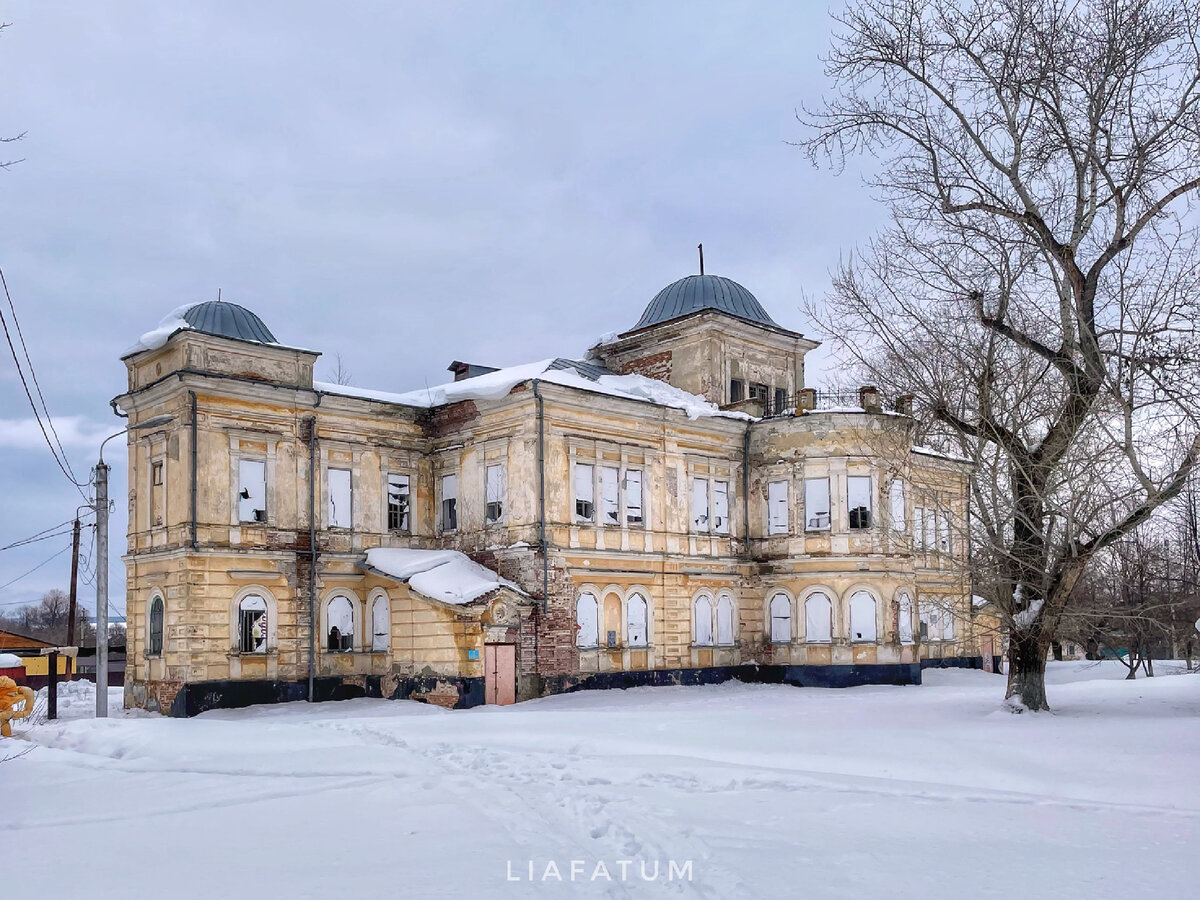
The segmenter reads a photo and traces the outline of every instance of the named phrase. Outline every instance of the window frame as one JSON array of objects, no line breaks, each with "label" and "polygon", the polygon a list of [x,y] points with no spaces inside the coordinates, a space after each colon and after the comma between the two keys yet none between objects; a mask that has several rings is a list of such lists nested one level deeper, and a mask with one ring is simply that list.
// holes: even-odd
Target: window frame
[{"label": "window frame", "polygon": [[[324,601],[324,613],[323,648],[325,653],[352,653],[356,651],[357,628],[356,601],[347,591],[335,590]],[[342,646],[335,648],[328,646],[334,626],[331,622],[332,605],[339,599],[345,600],[350,610],[350,628],[349,646]],[[339,629],[339,643],[346,643],[346,637]]]},{"label": "window frame", "polygon": [[[861,588],[853,591],[847,601],[849,620],[848,634],[852,644],[875,645],[879,644],[879,630],[878,623],[879,599],[870,591]],[[863,625],[856,613],[856,605],[861,611],[866,601],[870,602],[870,614],[866,621],[870,628],[870,636],[856,637],[856,625]],[[860,615],[866,615],[864,610]],[[867,631],[863,629],[864,636]]]},{"label": "window frame", "polygon": [[[732,595],[726,590],[718,594],[715,609],[715,620],[714,645],[718,647],[732,647],[737,645],[737,632],[736,607]],[[723,605],[728,611],[729,637],[727,641],[722,639],[722,611]]]},{"label": "window frame", "polygon": [[485,463],[484,470],[485,502],[484,513],[485,526],[501,524],[506,523],[507,505],[507,476],[506,465],[502,462]]},{"label": "window frame", "polygon": [[[442,473],[439,477],[438,486],[438,531],[442,534],[456,533],[459,526],[459,518],[457,505],[458,497],[458,471]],[[452,496],[447,496],[447,483],[453,487],[453,492]]]},{"label": "window frame", "polygon": [[[789,479],[780,479],[767,482],[767,530],[768,536],[786,535],[790,533],[790,490]],[[780,497],[777,488],[783,492]]]},{"label": "window frame", "polygon": [[[622,519],[624,527],[646,528],[646,508],[644,492],[644,468],[625,468],[624,475],[621,480],[622,490]],[[633,508],[629,502],[630,485],[629,478],[630,474],[636,474],[638,504],[636,508],[639,513],[635,522],[630,516],[630,512]]]},{"label": "window frame", "polygon": [[[572,519],[575,524],[595,524],[596,520],[595,503],[595,489],[596,467],[594,463],[573,461],[572,484],[573,515]],[[583,492],[588,496],[582,496]],[[585,491],[580,490],[586,487]]]},{"label": "window frame", "polygon": [[907,530],[905,483],[902,477],[897,476],[893,478],[889,486],[889,504],[890,526],[894,532],[903,533]]},{"label": "window frame", "polygon": [[[833,643],[834,625],[834,598],[828,590],[822,588],[814,590],[805,597],[803,605],[805,620],[805,643],[825,645]],[[814,631],[810,626],[814,619],[809,610],[810,604],[818,603],[818,598],[824,601],[827,613],[826,618],[817,620],[824,624],[825,637],[814,637]]]},{"label": "window frame", "polygon": [[[804,516],[805,532],[827,532],[832,530],[832,509],[831,480],[829,475],[821,476],[805,477]],[[810,486],[824,482],[824,504],[826,508],[823,514],[826,518],[826,523],[822,525],[812,525],[813,519]]]},{"label": "window frame", "polygon": [[[779,589],[771,593],[767,606],[768,639],[770,644],[778,646],[790,645],[795,639],[794,611],[791,596],[786,592]],[[788,635],[786,641],[777,636],[776,622],[786,620]],[[781,606],[786,608],[787,613],[786,617],[776,614],[777,601],[781,601]]]},{"label": "window frame", "polygon": [[[846,474],[846,522],[848,530],[858,532],[871,530],[874,524],[874,480],[872,475]],[[857,511],[864,509],[862,504],[854,505],[854,499],[855,487],[861,492],[863,487],[865,481],[866,523],[862,522],[862,514]],[[856,513],[858,513],[858,524],[854,524]]]},{"label": "window frame", "polygon": [[[387,470],[385,477],[385,507],[384,511],[385,523],[385,531],[392,533],[411,534],[412,498],[412,476],[406,472]],[[392,525],[392,493],[393,479],[403,479],[404,485],[404,492],[398,496],[405,496],[404,510],[397,526]]]},{"label": "window frame", "polygon": [[[652,616],[648,596],[640,590],[634,589],[629,593],[624,602],[625,623],[625,647],[631,649],[647,649],[651,646],[650,624]],[[644,612],[644,618],[641,624],[644,632],[640,644],[632,638],[634,623],[632,616],[635,600],[640,601]]]},{"label": "window frame", "polygon": [[[599,469],[600,485],[600,505],[599,524],[608,527],[620,527],[622,518],[621,489],[621,471],[619,466],[601,465]],[[608,492],[611,487],[611,498]]]},{"label": "window frame", "polygon": [[[693,597],[692,606],[692,645],[698,647],[711,648],[715,646],[715,604],[710,594],[702,591]],[[706,635],[702,631],[702,623],[705,623]],[[704,611],[701,610],[701,604],[704,604]]]},{"label": "window frame", "polygon": [[[371,636],[370,653],[388,653],[391,649],[391,606],[390,597],[385,591],[377,590],[369,599],[369,612],[371,624]],[[377,630],[376,611],[381,602],[385,610],[386,631],[382,633],[385,639],[382,647],[378,645],[377,640],[381,633]]]},{"label": "window frame", "polygon": [[[354,512],[353,468],[331,465],[326,468],[326,506],[327,528],[349,531],[353,530]],[[334,473],[338,473],[337,481],[341,482],[341,473],[345,473],[345,484],[347,499],[347,508],[346,515],[348,524],[341,524],[341,516],[337,514],[337,506],[334,495],[335,489]],[[340,492],[340,483],[337,486]]]},{"label": "window frame", "polygon": [[[237,639],[238,655],[266,655],[270,648],[270,606],[266,597],[254,592],[245,594],[237,600],[237,620],[238,626]],[[247,617],[246,612],[259,613],[252,623],[261,629],[261,647],[247,647],[248,642],[253,640],[253,634],[246,631]],[[247,602],[255,600],[261,603],[261,609],[255,607],[247,608]]]},{"label": "window frame", "polygon": [[[165,600],[162,594],[156,591],[152,594],[147,614],[146,649],[146,656],[154,658],[162,658],[165,642]],[[155,622],[157,609],[157,629]]]},{"label": "window frame", "polygon": [[742,402],[746,397],[745,379],[735,378],[731,377],[729,383],[729,403],[735,403]]},{"label": "window frame", "polygon": [[[588,590],[583,590],[578,593],[576,600],[576,636],[575,645],[578,650],[587,650],[596,649],[601,646],[600,637],[600,605],[595,592]],[[589,644],[580,642],[585,635],[581,624],[584,614],[583,605],[585,597],[591,600],[591,623],[594,633],[594,641]]]}]

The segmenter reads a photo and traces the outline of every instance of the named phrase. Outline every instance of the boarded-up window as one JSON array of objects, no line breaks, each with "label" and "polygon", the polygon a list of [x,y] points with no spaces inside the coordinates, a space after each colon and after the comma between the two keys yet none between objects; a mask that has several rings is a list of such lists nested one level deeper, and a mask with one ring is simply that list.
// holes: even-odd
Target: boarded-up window
[{"label": "boarded-up window", "polygon": [[338,594],[329,600],[327,608],[327,650],[335,652],[352,651],[354,647],[354,614],[353,605],[348,597]]},{"label": "boarded-up window", "polygon": [[633,593],[627,601],[627,641],[629,647],[645,647],[648,643],[647,618],[648,608],[646,599],[639,593]]},{"label": "boarded-up window", "polygon": [[905,517],[905,507],[904,484],[903,479],[897,478],[890,483],[890,508],[891,526],[893,530],[903,532],[906,526]]},{"label": "boarded-up window", "polygon": [[379,594],[373,601],[371,614],[372,624],[372,651],[379,652],[388,650],[390,642],[390,605],[388,597]]},{"label": "boarded-up window", "polygon": [[733,606],[731,598],[727,595],[721,595],[718,600],[716,614],[717,633],[716,638],[717,644],[723,646],[731,646],[734,642],[733,613]]},{"label": "boarded-up window", "polygon": [[577,522],[594,522],[594,503],[593,466],[588,464],[576,464],[574,481],[575,491],[575,517]]},{"label": "boarded-up window", "polygon": [[850,634],[852,642],[863,643],[875,643],[877,639],[876,602],[873,596],[865,591],[857,591],[850,597]]},{"label": "boarded-up window", "polygon": [[831,643],[832,625],[832,605],[829,597],[823,593],[818,592],[811,595],[805,601],[806,643]]},{"label": "boarded-up window", "polygon": [[155,596],[151,601],[149,617],[149,623],[147,641],[147,653],[152,656],[162,655],[164,627],[164,604],[161,597]]},{"label": "boarded-up window", "polygon": [[694,602],[694,644],[702,646],[711,646],[713,642],[713,609],[710,599],[706,596],[698,596]]},{"label": "boarded-up window", "polygon": [[601,498],[602,502],[601,515],[601,524],[612,525],[620,524],[619,499],[619,469],[612,467],[601,467]]},{"label": "boarded-up window", "polygon": [[898,598],[898,631],[900,642],[904,644],[913,644],[913,633],[912,616],[913,612],[911,599],[908,593],[901,593]]},{"label": "boarded-up window", "polygon": [[847,476],[847,504],[849,528],[857,530],[869,529],[872,521],[872,491],[871,478],[867,476]]},{"label": "boarded-up window", "polygon": [[828,478],[805,478],[805,524],[806,530],[828,530],[830,526],[830,491]]},{"label": "boarded-up window", "polygon": [[238,498],[239,520],[243,522],[266,522],[266,465],[264,460],[242,459],[239,462],[239,487]]},{"label": "boarded-up window", "polygon": [[457,476],[453,474],[443,475],[441,481],[441,505],[440,530],[444,532],[456,531],[457,527]]},{"label": "boarded-up window", "polygon": [[599,639],[598,606],[595,596],[590,593],[582,593],[577,600],[577,628],[576,641],[577,647],[584,648],[596,647]]},{"label": "boarded-up window", "polygon": [[264,598],[257,595],[248,595],[241,600],[239,606],[239,652],[244,653],[262,653],[267,651],[267,606]]},{"label": "boarded-up window", "polygon": [[627,470],[625,474],[625,514],[627,523],[633,525],[643,524],[642,475],[641,470]]},{"label": "boarded-up window", "polygon": [[789,521],[788,510],[788,485],[786,481],[768,482],[768,534],[788,534]]},{"label": "boarded-up window", "polygon": [[782,593],[777,593],[772,599],[769,607],[770,619],[770,638],[772,643],[790,643],[792,639],[791,603],[789,597]]},{"label": "boarded-up window", "polygon": [[329,468],[327,473],[329,506],[328,513],[328,523],[330,527],[347,528],[352,527],[352,500],[351,473],[348,469]]},{"label": "boarded-up window", "polygon": [[506,493],[506,474],[504,465],[487,465],[485,470],[486,492],[486,520],[488,524],[498,523],[502,518]]},{"label": "boarded-up window", "polygon": [[410,531],[409,513],[410,503],[410,483],[408,475],[400,474],[388,474],[387,511],[387,526],[389,531]]},{"label": "boarded-up window", "polygon": [[713,481],[712,486],[712,514],[713,530],[719,534],[727,534],[729,530],[729,516],[728,483],[724,481]]},{"label": "boarded-up window", "polygon": [[694,531],[709,531],[708,479],[694,478],[692,489],[692,523]]}]

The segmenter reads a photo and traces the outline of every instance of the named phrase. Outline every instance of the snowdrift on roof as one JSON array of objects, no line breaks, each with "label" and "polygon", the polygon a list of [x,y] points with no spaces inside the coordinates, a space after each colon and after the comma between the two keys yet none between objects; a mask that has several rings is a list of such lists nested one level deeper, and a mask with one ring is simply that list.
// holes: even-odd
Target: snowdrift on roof
[{"label": "snowdrift on roof", "polygon": [[400,581],[407,581],[410,588],[427,597],[452,605],[467,604],[502,587],[524,594],[518,586],[472,560],[461,552],[452,550],[424,550],[393,548],[373,548],[366,551],[368,566]]},{"label": "snowdrift on roof", "polygon": [[573,369],[551,369],[554,358],[506,368],[479,376],[405,393],[390,393],[317,382],[314,387],[325,392],[425,408],[430,408],[465,400],[503,398],[517,385],[535,378],[550,383],[596,393],[678,409],[686,413],[689,418],[720,417],[749,420],[750,416],[742,412],[724,411],[703,397],[689,393],[664,382],[638,375],[603,375],[594,381],[581,375]]}]

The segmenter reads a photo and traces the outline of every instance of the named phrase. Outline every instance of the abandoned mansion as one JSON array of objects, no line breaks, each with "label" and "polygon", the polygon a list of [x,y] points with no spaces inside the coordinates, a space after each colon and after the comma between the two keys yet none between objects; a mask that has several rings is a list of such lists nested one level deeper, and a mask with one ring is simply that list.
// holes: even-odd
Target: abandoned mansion
[{"label": "abandoned mansion", "polygon": [[606,337],[582,359],[559,358],[503,369],[455,361],[451,383],[398,394],[313,381],[318,352],[282,344],[257,316],[232,302],[208,301],[177,311],[124,355],[129,385],[113,407],[129,417],[126,704],[181,715],[250,703],[363,696],[419,699],[454,707],[510,702],[577,688],[751,680],[827,687],[864,683],[920,684],[922,665],[990,665],[999,643],[975,618],[967,573],[967,462],[916,447],[909,399],[883,398],[870,386],[845,396],[805,387],[805,355],[818,343],[777,325],[749,290],[724,277],[693,274],[659,291],[631,329]]}]

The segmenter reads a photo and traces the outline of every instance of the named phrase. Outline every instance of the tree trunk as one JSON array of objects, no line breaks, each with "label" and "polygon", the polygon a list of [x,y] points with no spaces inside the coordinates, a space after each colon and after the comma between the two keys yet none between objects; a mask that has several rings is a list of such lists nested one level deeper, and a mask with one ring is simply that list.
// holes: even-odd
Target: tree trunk
[{"label": "tree trunk", "polygon": [[1009,672],[1006,699],[1016,698],[1029,711],[1049,711],[1049,706],[1046,700],[1045,681],[1046,657],[1047,649],[1036,635],[1023,630],[1014,630],[1010,637],[1008,652]]}]

